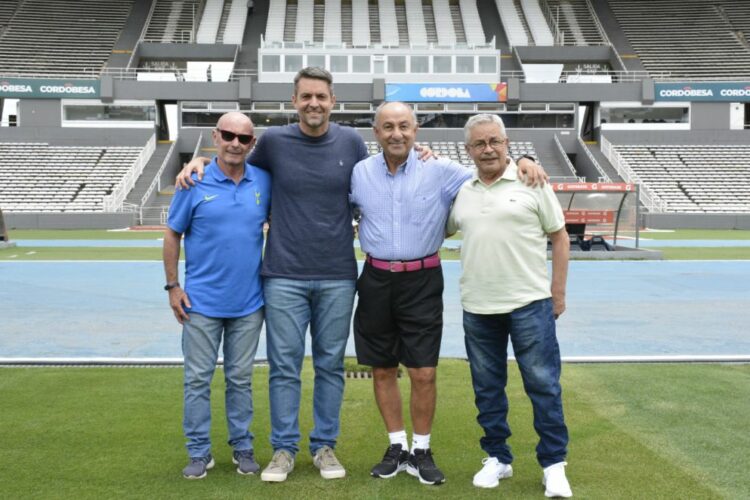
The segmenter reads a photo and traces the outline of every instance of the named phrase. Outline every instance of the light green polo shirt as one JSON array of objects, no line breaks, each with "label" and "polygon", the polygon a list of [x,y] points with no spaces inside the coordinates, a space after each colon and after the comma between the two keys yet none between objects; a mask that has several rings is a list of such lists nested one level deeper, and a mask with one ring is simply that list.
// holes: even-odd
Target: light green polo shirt
[{"label": "light green polo shirt", "polygon": [[565,224],[562,208],[554,192],[548,183],[541,187],[530,188],[517,178],[517,165],[511,161],[503,175],[488,187],[478,179],[477,174],[460,189],[450,213],[447,228],[449,235],[461,229],[463,236],[461,251],[462,275],[460,282],[462,305],[465,311],[477,314],[498,314],[507,313],[538,300],[551,297],[550,282],[547,265],[547,235],[563,228]]}]

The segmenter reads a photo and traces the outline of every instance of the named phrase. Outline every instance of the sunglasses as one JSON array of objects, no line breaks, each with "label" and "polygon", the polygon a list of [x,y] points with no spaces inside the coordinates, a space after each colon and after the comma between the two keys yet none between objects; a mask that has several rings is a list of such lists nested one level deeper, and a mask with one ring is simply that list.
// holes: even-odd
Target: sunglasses
[{"label": "sunglasses", "polygon": [[232,142],[236,137],[240,143],[244,145],[250,144],[254,137],[254,135],[250,134],[236,134],[232,132],[220,129],[216,129],[220,134],[222,139],[226,142]]}]

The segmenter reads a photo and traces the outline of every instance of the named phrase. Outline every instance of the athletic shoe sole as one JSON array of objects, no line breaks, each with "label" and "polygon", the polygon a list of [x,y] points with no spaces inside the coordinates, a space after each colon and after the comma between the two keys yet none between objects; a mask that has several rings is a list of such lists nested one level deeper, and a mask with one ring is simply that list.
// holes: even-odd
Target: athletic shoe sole
[{"label": "athletic shoe sole", "polygon": [[328,471],[320,470],[320,474],[322,478],[327,479],[337,479],[344,478],[346,474],[345,468],[340,470]]},{"label": "athletic shoe sole", "polygon": [[399,473],[405,470],[406,470],[406,464],[402,462],[395,470],[395,471],[389,474],[378,474],[371,472],[371,476],[377,478],[388,479],[394,477]]},{"label": "athletic shoe sole", "polygon": [[261,473],[261,480],[267,482],[282,482],[287,479],[288,473],[283,473],[265,472],[265,471]]},{"label": "athletic shoe sole", "polygon": [[429,481],[424,479],[420,474],[417,468],[415,468],[409,464],[408,464],[406,468],[406,472],[411,475],[418,478],[421,483],[427,485],[439,485],[444,483],[445,479],[438,481]]}]

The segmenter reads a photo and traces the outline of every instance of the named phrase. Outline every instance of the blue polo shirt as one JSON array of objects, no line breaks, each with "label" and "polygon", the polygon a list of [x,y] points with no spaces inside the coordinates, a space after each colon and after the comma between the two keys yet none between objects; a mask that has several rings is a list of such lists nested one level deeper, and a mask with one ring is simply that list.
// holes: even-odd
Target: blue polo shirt
[{"label": "blue polo shirt", "polygon": [[170,206],[167,224],[173,231],[184,234],[185,260],[185,289],[192,307],[188,312],[196,312],[209,317],[222,318],[234,318],[251,314],[264,305],[260,273],[263,243],[263,224],[268,218],[270,203],[270,174],[246,163],[244,176],[238,185],[225,176],[214,158],[207,168],[202,182],[198,182],[189,190],[177,190]]}]

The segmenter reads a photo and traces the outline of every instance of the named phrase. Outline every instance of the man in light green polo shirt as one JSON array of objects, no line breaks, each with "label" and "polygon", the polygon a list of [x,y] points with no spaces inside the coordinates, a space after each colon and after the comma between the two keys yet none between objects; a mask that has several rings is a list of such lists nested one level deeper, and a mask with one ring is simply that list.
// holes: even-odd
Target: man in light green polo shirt
[{"label": "man in light green polo shirt", "polygon": [[[488,456],[473,480],[474,486],[489,488],[498,486],[499,480],[512,476],[512,455],[507,440],[511,434],[507,421],[508,403],[505,391],[507,380],[507,346],[510,339],[534,413],[534,426],[539,436],[537,459],[543,469],[543,483],[547,497],[571,497],[572,493],[565,473],[568,433],[564,420],[560,382],[560,356],[554,320],[565,311],[565,291],[569,253],[569,242],[562,209],[550,186],[530,187],[518,180],[516,164],[508,157],[508,140],[502,120],[496,115],[481,114],[470,118],[465,127],[465,147],[477,166],[476,174],[459,191],[449,218],[447,231],[450,235],[460,229],[463,234],[461,292],[466,349],[470,364],[479,422],[485,432],[479,443]],[[552,241],[552,280],[547,276],[547,237]]]}]

